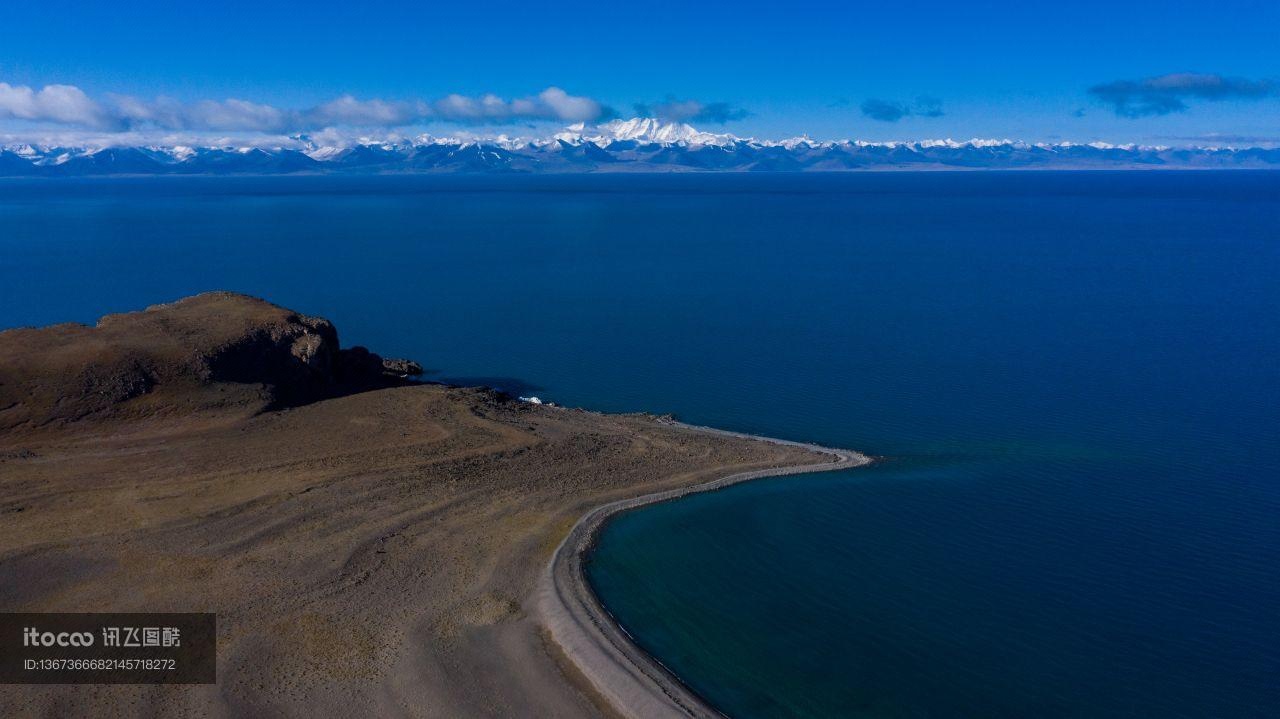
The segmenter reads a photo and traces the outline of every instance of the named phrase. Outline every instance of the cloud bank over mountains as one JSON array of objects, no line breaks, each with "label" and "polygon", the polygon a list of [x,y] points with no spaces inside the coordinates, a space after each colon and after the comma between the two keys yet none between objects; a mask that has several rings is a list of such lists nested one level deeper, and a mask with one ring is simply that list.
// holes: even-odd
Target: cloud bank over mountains
[{"label": "cloud bank over mountains", "polygon": [[133,96],[111,95],[96,100],[74,85],[48,85],[39,89],[0,82],[0,120],[6,119],[99,132],[157,131],[295,133],[337,126],[395,128],[437,121],[467,124],[505,123],[527,121],[592,122],[612,116],[614,111],[593,98],[572,95],[554,86],[529,97],[506,99],[490,94],[479,96],[449,95],[433,100],[390,101],[378,99],[364,100],[348,95],[309,108],[289,109],[237,99],[183,102],[169,98],[141,99]]}]

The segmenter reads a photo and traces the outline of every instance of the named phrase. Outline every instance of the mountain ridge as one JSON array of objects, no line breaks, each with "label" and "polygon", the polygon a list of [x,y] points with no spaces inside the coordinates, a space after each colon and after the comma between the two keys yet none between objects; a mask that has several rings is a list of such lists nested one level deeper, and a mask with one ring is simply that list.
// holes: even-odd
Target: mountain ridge
[{"label": "mountain ridge", "polygon": [[1280,147],[1175,147],[1100,143],[1032,143],[1007,139],[934,139],[909,142],[821,141],[806,137],[766,140],[702,131],[690,125],[647,118],[633,118],[589,126],[579,122],[547,137],[513,138],[502,135],[484,138],[419,136],[411,139],[323,143],[303,134],[289,139],[293,146],[225,145],[119,145],[103,147],[72,147],[19,144],[0,146],[0,176],[93,176],[98,175],[342,173],[682,171],[846,171],[913,169],[1102,169],[1169,168],[1258,169],[1280,168]]}]

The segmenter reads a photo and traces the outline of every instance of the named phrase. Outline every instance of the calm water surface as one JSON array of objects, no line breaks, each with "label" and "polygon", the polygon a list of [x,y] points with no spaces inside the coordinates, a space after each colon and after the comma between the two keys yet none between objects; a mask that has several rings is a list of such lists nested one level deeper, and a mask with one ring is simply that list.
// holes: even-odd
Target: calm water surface
[{"label": "calm water surface", "polygon": [[439,377],[477,381],[596,409],[674,412],[688,421],[860,449],[890,458],[872,469],[756,482],[635,512],[612,523],[589,567],[590,580],[625,627],[699,692],[733,716],[986,717],[1270,717],[1280,710],[1280,174],[1151,172],[717,176],[169,179],[0,183],[0,327],[83,321],[212,288],[241,290],[335,320],[346,342],[419,359]]}]

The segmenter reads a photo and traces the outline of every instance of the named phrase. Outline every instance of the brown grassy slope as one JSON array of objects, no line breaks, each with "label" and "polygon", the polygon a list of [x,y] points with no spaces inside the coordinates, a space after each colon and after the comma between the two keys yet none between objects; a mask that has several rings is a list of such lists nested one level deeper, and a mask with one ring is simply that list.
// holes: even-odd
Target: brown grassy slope
[{"label": "brown grassy slope", "polygon": [[[59,326],[45,338],[22,330],[25,349],[14,354],[12,337],[0,336],[0,372],[24,388],[81,386],[53,372],[139,359],[160,379],[147,392],[70,420],[70,414],[0,433],[0,611],[216,611],[219,623],[219,683],[212,687],[83,686],[7,687],[0,691],[0,715],[309,716],[592,716],[601,710],[556,660],[530,611],[535,583],[559,540],[586,509],[608,500],[688,484],[748,469],[825,460],[800,448],[715,436],[634,416],[613,416],[511,402],[488,391],[421,385],[350,394],[290,409],[253,414],[271,389],[187,374],[182,347],[220,347],[225,340],[202,336],[201,327],[217,328],[217,337],[257,335],[258,323],[292,325],[268,306],[210,319],[235,301],[221,295],[183,306],[175,321],[155,322],[102,351],[95,331]],[[226,405],[227,394],[248,403]],[[179,364],[156,366],[158,356]]]}]

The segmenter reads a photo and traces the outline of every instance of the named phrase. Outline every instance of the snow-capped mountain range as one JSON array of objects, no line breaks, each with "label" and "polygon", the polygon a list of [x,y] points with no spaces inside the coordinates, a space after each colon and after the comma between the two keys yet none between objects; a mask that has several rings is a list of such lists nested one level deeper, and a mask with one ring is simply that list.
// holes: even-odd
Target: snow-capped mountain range
[{"label": "snow-capped mountain range", "polygon": [[301,135],[273,145],[65,147],[17,144],[0,147],[0,176],[76,176],[99,175],[348,173],[716,171],[829,171],[911,169],[967,169],[1280,168],[1280,148],[1187,147],[1061,143],[1029,143],[1011,140],[930,140],[911,142],[817,141],[804,137],[772,141],[705,132],[683,123],[664,123],[651,118],[634,118],[590,126],[575,124],[545,138],[486,137],[432,137],[324,141]]}]

